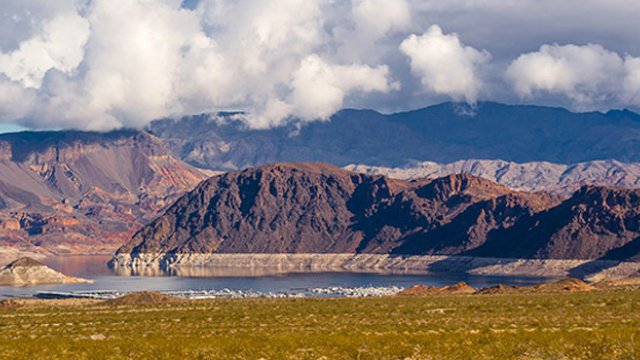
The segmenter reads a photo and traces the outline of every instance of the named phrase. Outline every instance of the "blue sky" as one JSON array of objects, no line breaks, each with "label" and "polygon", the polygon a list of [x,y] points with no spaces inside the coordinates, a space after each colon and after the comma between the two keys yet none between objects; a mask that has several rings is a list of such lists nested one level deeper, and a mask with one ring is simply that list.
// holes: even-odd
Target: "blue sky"
[{"label": "blue sky", "polygon": [[15,132],[23,130],[25,130],[27,129],[23,127],[15,124],[5,123],[0,123],[0,134],[5,133]]}]

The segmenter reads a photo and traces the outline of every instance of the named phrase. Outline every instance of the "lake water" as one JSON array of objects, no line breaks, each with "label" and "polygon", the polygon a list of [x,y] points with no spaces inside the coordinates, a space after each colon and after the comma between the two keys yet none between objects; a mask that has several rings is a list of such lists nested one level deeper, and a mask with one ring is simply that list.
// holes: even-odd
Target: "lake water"
[{"label": "lake water", "polygon": [[508,277],[488,276],[475,276],[464,274],[451,274],[391,275],[356,273],[302,273],[261,276],[225,276],[203,277],[165,276],[118,276],[106,265],[111,256],[67,256],[46,258],[42,262],[65,274],[94,280],[94,284],[70,284],[21,287],[0,287],[0,297],[30,297],[40,292],[87,292],[106,291],[127,292],[147,290],[162,291],[203,290],[218,290],[225,289],[263,293],[292,293],[301,289],[318,288],[407,287],[417,284],[423,284],[439,286],[449,285],[463,281],[477,288],[493,286],[498,284],[513,285],[533,285],[549,280],[542,278]]}]

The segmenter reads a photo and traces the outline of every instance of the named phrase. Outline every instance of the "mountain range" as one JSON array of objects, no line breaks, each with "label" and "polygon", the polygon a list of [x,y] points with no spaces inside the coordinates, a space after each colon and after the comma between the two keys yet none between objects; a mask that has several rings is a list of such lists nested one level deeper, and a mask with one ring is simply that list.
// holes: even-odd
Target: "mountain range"
[{"label": "mountain range", "polygon": [[[328,120],[302,124],[294,121],[284,126],[268,129],[249,129],[242,120],[243,113],[231,112],[153,121],[145,130],[120,130],[104,133],[73,131],[24,132],[0,135],[0,245],[2,254],[26,252],[45,253],[110,253],[124,244],[146,224],[161,214],[177,199],[209,176],[225,171],[281,162],[302,161],[320,161],[358,172],[346,177],[360,180],[324,189],[326,196],[341,197],[375,178],[387,185],[389,194],[383,199],[364,199],[377,205],[358,214],[353,208],[360,198],[343,198],[350,206],[325,203],[327,214],[338,211],[330,220],[283,202],[277,204],[300,215],[300,220],[279,229],[282,216],[269,222],[286,238],[297,231],[334,236],[336,243],[330,246],[314,237],[327,248],[319,248],[310,240],[276,245],[259,241],[252,245],[253,236],[268,236],[242,224],[244,213],[234,215],[234,209],[221,206],[236,222],[215,230],[239,238],[238,242],[203,243],[206,232],[174,249],[237,251],[349,251],[380,252],[411,251],[410,233],[418,237],[427,235],[407,225],[390,226],[384,219],[436,217],[439,225],[419,223],[416,227],[454,229],[453,225],[442,227],[469,206],[488,200],[485,195],[463,203],[465,207],[445,210],[439,206],[407,212],[407,202],[395,209],[388,204],[400,194],[421,203],[414,187],[454,174],[468,174],[473,183],[485,180],[501,196],[511,196],[492,206],[522,207],[518,215],[537,213],[572,197],[574,192],[585,188],[618,187],[631,189],[640,187],[640,151],[640,116],[629,111],[616,110],[605,113],[574,113],[558,108],[479,103],[475,106],[446,103],[414,111],[387,115],[369,110],[342,110]],[[490,243],[487,234],[516,220],[508,217],[487,220],[491,225],[477,225],[472,235],[465,235],[470,228],[463,226],[453,236],[460,240],[467,236],[471,243]],[[317,165],[329,174],[348,173],[326,165]],[[234,197],[253,193],[243,182]],[[458,245],[453,253],[471,251],[468,245]],[[266,215],[276,213],[278,207],[263,208]],[[153,239],[143,242],[137,234],[134,240],[152,247]],[[393,246],[391,242],[376,243],[388,238],[399,243]],[[173,241],[182,244],[181,231]],[[419,249],[414,251],[432,253],[435,249]],[[285,192],[289,184],[280,184],[280,191]],[[348,246],[339,239],[351,239]],[[357,223],[350,217],[359,214]],[[218,194],[213,190],[206,196]]]},{"label": "mountain range", "polygon": [[413,111],[386,115],[370,110],[342,110],[326,121],[319,121],[303,124],[293,122],[288,125],[267,129],[248,129],[241,120],[243,113],[221,113],[154,121],[148,125],[147,130],[163,139],[176,156],[195,166],[222,171],[278,162],[320,161],[343,167],[352,164],[391,167],[403,167],[416,162],[427,161],[446,163],[470,159],[501,160],[520,163],[533,162],[545,162],[568,164],[610,159],[626,163],[640,161],[640,115],[624,110],[613,110],[608,112],[574,113],[562,108],[514,105],[483,102],[473,106],[451,103],[445,103]]},{"label": "mountain range", "polygon": [[471,159],[445,164],[430,162],[419,162],[406,167],[391,168],[378,166],[356,165],[347,165],[345,169],[363,173],[383,175],[393,178],[408,180],[424,178],[436,178],[451,174],[469,174],[493,181],[515,190],[530,191],[544,191],[569,196],[584,185],[612,186],[631,189],[640,188],[640,163],[624,163],[614,160],[597,160],[569,165],[545,162],[518,163],[499,160],[475,160]]},{"label": "mountain range", "polygon": [[136,233],[128,244],[118,250],[119,254],[241,253],[359,253],[410,255],[461,255],[506,258],[554,259],[591,259],[640,260],[640,191],[617,188],[584,186],[566,201],[552,194],[519,192],[487,180],[467,174],[451,175],[436,179],[405,181],[353,172],[322,163],[282,163],[226,173],[210,178],[182,197],[163,214]]}]

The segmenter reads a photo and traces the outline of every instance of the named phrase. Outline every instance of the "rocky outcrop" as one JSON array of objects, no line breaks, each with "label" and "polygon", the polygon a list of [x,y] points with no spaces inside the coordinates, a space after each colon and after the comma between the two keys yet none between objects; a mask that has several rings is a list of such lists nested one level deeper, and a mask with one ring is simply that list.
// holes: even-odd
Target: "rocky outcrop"
[{"label": "rocky outcrop", "polygon": [[55,284],[86,283],[90,283],[93,281],[84,279],[68,276],[58,272],[39,262],[30,258],[25,257],[17,259],[0,270],[0,286],[21,286],[32,285]]},{"label": "rocky outcrop", "polygon": [[7,249],[16,248],[22,251],[53,253],[97,253],[112,252],[129,238],[134,232],[177,198],[206,177],[203,173],[174,157],[158,138],[147,133],[130,130],[122,130],[109,133],[97,133],[72,131],[28,132],[0,135],[0,247]]}]

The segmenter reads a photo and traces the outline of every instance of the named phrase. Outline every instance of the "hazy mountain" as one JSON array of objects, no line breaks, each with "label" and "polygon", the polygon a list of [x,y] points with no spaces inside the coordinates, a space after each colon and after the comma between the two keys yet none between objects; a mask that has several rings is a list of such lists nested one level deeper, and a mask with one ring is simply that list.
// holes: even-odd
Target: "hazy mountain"
[{"label": "hazy mountain", "polygon": [[394,167],[403,166],[416,161],[432,161],[444,163],[470,159],[498,159],[520,163],[542,161],[564,164],[571,164],[596,160],[613,159],[623,162],[640,162],[640,115],[625,110],[605,112],[573,113],[565,109],[535,106],[515,106],[486,102],[473,107],[451,103],[440,104],[415,111],[386,115],[370,110],[344,110],[337,113],[328,121],[317,121],[300,126],[295,124],[264,130],[247,129],[238,121],[239,113],[226,113],[188,117],[178,120],[160,120],[151,123],[147,129],[165,140],[174,153],[191,164],[215,170],[236,169],[276,162],[303,161],[320,161],[342,166],[353,164]]},{"label": "hazy mountain", "polygon": [[142,225],[181,195],[206,177],[203,173],[174,157],[158,138],[143,132],[125,130],[108,133],[98,133],[71,131],[27,132],[0,135],[0,246],[19,249],[59,253],[96,252],[112,251],[123,243]]},{"label": "hazy mountain", "polygon": [[599,160],[569,165],[544,162],[516,163],[499,160],[462,160],[453,163],[443,164],[432,162],[420,162],[408,167],[393,168],[362,165],[347,165],[346,169],[362,173],[382,175],[393,178],[409,180],[424,178],[436,178],[451,174],[465,173],[481,177],[498,183],[507,186],[512,189],[526,191],[546,191],[568,196],[584,185],[592,185],[613,186],[627,188],[640,188],[640,163],[624,163],[613,160]]}]

